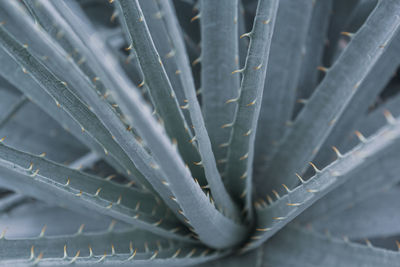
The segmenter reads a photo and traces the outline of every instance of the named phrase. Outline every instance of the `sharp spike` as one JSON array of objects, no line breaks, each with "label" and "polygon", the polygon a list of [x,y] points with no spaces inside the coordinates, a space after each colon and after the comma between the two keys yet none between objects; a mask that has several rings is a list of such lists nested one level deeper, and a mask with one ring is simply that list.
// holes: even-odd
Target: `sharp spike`
[{"label": "sharp spike", "polygon": [[157,249],[152,256],[151,255],[150,260],[152,260],[156,258],[159,252],[158,251]]},{"label": "sharp spike", "polygon": [[201,13],[198,14],[191,19],[190,22],[194,22],[196,20],[200,19],[201,15]]},{"label": "sharp spike", "polygon": [[354,132],[357,137],[360,141],[360,142],[365,143],[367,140],[363,135],[361,132],[357,131]]},{"label": "sharp spike", "polygon": [[333,151],[335,152],[338,158],[342,158],[343,156],[337,148],[338,147],[332,146]]},{"label": "sharp spike", "polygon": [[78,258],[80,254],[80,250],[78,250],[74,257],[73,257],[69,263],[70,264],[74,263]]},{"label": "sharp spike", "polygon": [[393,125],[394,123],[395,125],[396,120],[393,116],[389,110],[385,110],[384,113],[384,115],[388,123]]},{"label": "sharp spike", "polygon": [[320,172],[320,171],[316,166],[314,163],[310,162],[309,163],[312,167],[316,173]]},{"label": "sharp spike", "polygon": [[47,225],[44,225],[42,229],[41,230],[40,235],[39,233],[39,238],[40,238],[44,237],[46,229],[47,229]]},{"label": "sharp spike", "polygon": [[100,192],[102,189],[101,187],[97,189],[95,195],[93,196],[98,197]]},{"label": "sharp spike", "polygon": [[64,254],[63,255],[63,259],[66,259],[68,257],[67,252],[67,246],[65,243],[63,250]]},{"label": "sharp spike", "polygon": [[249,33],[245,33],[240,36],[240,40],[241,39],[245,37],[251,37],[252,32],[247,32]]},{"label": "sharp spike", "polygon": [[295,174],[300,181],[301,183],[305,183],[305,182],[302,178],[298,173],[295,173]]},{"label": "sharp spike", "polygon": [[289,194],[291,191],[285,184],[282,184],[282,185]]},{"label": "sharp spike", "polygon": [[133,249],[135,250],[133,251],[131,256],[126,260],[128,261],[133,260],[136,255],[137,251],[137,249]]}]

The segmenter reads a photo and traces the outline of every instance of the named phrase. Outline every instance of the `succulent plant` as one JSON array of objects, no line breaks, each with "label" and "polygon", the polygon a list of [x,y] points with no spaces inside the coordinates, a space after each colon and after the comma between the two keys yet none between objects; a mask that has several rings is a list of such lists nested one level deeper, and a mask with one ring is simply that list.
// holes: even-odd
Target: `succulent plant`
[{"label": "succulent plant", "polygon": [[97,0],[61,1],[35,0],[0,0],[0,135],[0,225],[4,230],[0,236],[0,266],[104,265],[161,266],[300,266],[400,266],[399,220],[400,122],[399,74],[396,70],[400,64],[400,0],[126,0],[104,1]]}]

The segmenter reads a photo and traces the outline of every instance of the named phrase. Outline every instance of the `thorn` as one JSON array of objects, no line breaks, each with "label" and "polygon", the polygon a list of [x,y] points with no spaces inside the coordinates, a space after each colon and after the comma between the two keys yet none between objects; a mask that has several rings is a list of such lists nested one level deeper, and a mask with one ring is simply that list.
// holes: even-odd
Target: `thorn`
[{"label": "thorn", "polygon": [[180,253],[181,252],[181,248],[177,249],[177,251],[173,254],[172,258],[176,258]]},{"label": "thorn", "polygon": [[317,193],[318,191],[319,190],[311,189],[307,189],[307,192],[312,193]]},{"label": "thorn", "polygon": [[245,136],[249,136],[251,134],[252,130],[251,129],[249,130],[244,134],[242,135]]},{"label": "thorn", "polygon": [[79,193],[75,194],[75,195],[79,197],[82,196],[82,189]]},{"label": "thorn", "polygon": [[240,198],[244,198],[245,197],[247,193],[247,189],[246,189],[241,193]]},{"label": "thorn", "polygon": [[263,20],[263,24],[269,24],[270,23],[270,19],[266,20]]},{"label": "thorn", "polygon": [[80,250],[78,250],[74,257],[73,257],[69,263],[70,264],[74,263],[78,258],[80,254]]},{"label": "thorn", "polygon": [[251,37],[251,34],[253,33],[249,32],[247,33],[245,33],[240,36],[240,40],[241,39],[245,37]]},{"label": "thorn", "polygon": [[192,249],[188,255],[185,257],[189,258],[193,256],[196,252],[197,249],[195,248],[193,249]]},{"label": "thorn", "polygon": [[89,258],[93,257],[93,251],[91,246],[89,245],[88,244],[89,252]]},{"label": "thorn", "polygon": [[189,142],[189,143],[193,143],[196,139],[196,136],[194,136]]},{"label": "thorn", "polygon": [[400,251],[400,243],[397,239],[395,242],[396,242],[396,246],[397,246],[399,253]]},{"label": "thorn", "polygon": [[194,22],[194,21],[199,19],[201,17],[201,13],[198,14],[191,19],[190,22]]},{"label": "thorn", "polygon": [[170,58],[174,56],[176,52],[174,51],[176,50],[172,50],[164,56],[167,58]]},{"label": "thorn", "polygon": [[183,109],[188,109],[189,108],[189,104],[185,104],[187,105],[181,105],[180,108]]},{"label": "thorn", "polygon": [[138,201],[135,207],[135,211],[139,211],[141,204],[141,203],[142,202]]},{"label": "thorn", "polygon": [[4,137],[0,139],[0,143],[2,143],[5,139],[7,137]]},{"label": "thorn", "polygon": [[153,224],[154,226],[158,226],[162,223],[163,219],[162,217],[161,219]]},{"label": "thorn", "polygon": [[169,198],[174,201],[177,201],[176,197],[172,196],[169,197]]},{"label": "thorn", "polygon": [[241,160],[239,161],[244,160],[248,158],[248,153],[246,153],[246,154],[240,157],[239,160]]},{"label": "thorn", "polygon": [[260,65],[256,66],[252,69],[257,70],[261,69],[261,68],[263,64],[261,63]]},{"label": "thorn", "polygon": [[32,260],[35,256],[34,249],[34,245],[32,245],[30,251],[30,259],[28,260]]},{"label": "thorn", "polygon": [[371,242],[367,239],[365,239],[365,242],[368,247],[373,247]]},{"label": "thorn", "polygon": [[33,163],[30,163],[30,164],[27,170],[30,171],[32,171],[33,167]]},{"label": "thorn", "polygon": [[145,82],[144,80],[137,86],[140,88],[144,86]]},{"label": "thorn", "polygon": [[110,22],[114,23],[112,22],[114,22],[116,17],[118,16],[118,12],[113,12],[110,18]]},{"label": "thorn", "polygon": [[158,250],[156,250],[153,255],[148,259],[151,260],[152,260],[156,258],[158,254]]},{"label": "thorn", "polygon": [[228,147],[229,145],[229,143],[223,143],[219,145],[219,149],[220,148]]},{"label": "thorn", "polygon": [[39,169],[38,169],[29,176],[34,177],[39,173]]},{"label": "thorn", "polygon": [[132,49],[133,48],[133,44],[130,44],[129,46],[125,48],[125,51],[128,51]]},{"label": "thorn", "polygon": [[332,146],[333,151],[335,152],[338,158],[344,157],[343,156],[337,148],[338,147]]},{"label": "thorn", "polygon": [[137,249],[135,249],[134,251],[133,249],[132,255],[125,261],[128,261],[133,260],[133,259],[135,256],[137,252]]},{"label": "thorn", "polygon": [[317,70],[321,71],[325,73],[330,69],[327,68],[322,66],[318,66],[317,69]]},{"label": "thorn", "polygon": [[201,60],[201,57],[199,57],[192,62],[192,66],[194,66],[198,64]]},{"label": "thorn", "polygon": [[100,192],[102,189],[101,187],[97,189],[95,195],[93,196],[98,197]]},{"label": "thorn", "polygon": [[239,70],[235,70],[230,73],[232,74],[241,73],[245,70],[243,69],[237,69]]},{"label": "thorn", "polygon": [[101,262],[105,260],[103,259],[105,259],[107,255],[105,251],[104,254],[96,263],[101,263]]},{"label": "thorn", "polygon": [[303,203],[286,203],[287,206],[292,206],[296,207],[301,205]]},{"label": "thorn", "polygon": [[305,183],[305,182],[302,178],[298,173],[295,173],[295,174],[300,181],[301,183]]},{"label": "thorn", "polygon": [[225,104],[232,103],[238,101],[239,98],[232,98],[234,99],[230,99],[225,102]]},{"label": "thorn", "polygon": [[384,110],[384,115],[388,123],[393,125],[393,123],[394,125],[396,121],[395,119],[389,110]]},{"label": "thorn", "polygon": [[274,217],[271,219],[278,220],[284,220],[287,218],[285,217]]},{"label": "thorn", "polygon": [[233,125],[233,123],[228,123],[223,125],[222,124],[221,128],[226,128],[234,126]]},{"label": "thorn", "polygon": [[175,73],[177,75],[181,74],[181,70],[176,70]]},{"label": "thorn", "polygon": [[111,256],[115,255],[115,249],[113,244],[111,244]]},{"label": "thorn", "polygon": [[303,104],[307,104],[308,100],[306,99],[298,99],[297,98],[296,103]]},{"label": "thorn", "polygon": [[320,172],[320,170],[315,166],[316,165],[311,162],[308,163],[312,166],[312,167],[316,173]]},{"label": "thorn", "polygon": [[6,235],[7,228],[3,230],[0,236],[0,240],[5,238],[5,233]]},{"label": "thorn", "polygon": [[245,179],[247,176],[247,171],[243,173],[240,177],[240,179]]},{"label": "thorn", "polygon": [[257,99],[255,99],[255,100],[245,106],[251,106],[255,104]]},{"label": "thorn", "polygon": [[122,199],[122,195],[120,195],[117,200],[116,204],[119,205],[120,204]]},{"label": "thorn", "polygon": [[78,235],[82,234],[83,230],[85,226],[85,224],[81,224],[76,234]]},{"label": "thorn", "polygon": [[63,259],[66,259],[68,257],[67,252],[67,246],[65,243],[64,247],[63,252],[64,250],[64,254]]},{"label": "thorn", "polygon": [[197,166],[201,166],[202,165],[202,161],[198,161],[200,162],[193,162],[193,164],[195,164]]},{"label": "thorn", "polygon": [[276,190],[272,190],[272,192],[275,196],[278,200],[280,197],[280,196]]},{"label": "thorn", "polygon": [[259,231],[264,232],[272,230],[272,228],[256,228],[256,231]]},{"label": "thorn", "polygon": [[44,225],[39,235],[39,239],[40,238],[44,237],[46,229],[47,229],[47,225]]},{"label": "thorn", "polygon": [[109,202],[111,203],[105,208],[107,209],[111,209],[113,205],[113,202]]},{"label": "thorn", "polygon": [[354,34],[349,32],[342,32],[339,34],[350,37],[351,39],[354,35]]},{"label": "thorn", "polygon": [[33,263],[33,265],[37,265],[43,257],[43,252],[41,252]]},{"label": "thorn", "polygon": [[367,140],[363,135],[361,132],[357,131],[354,132],[357,137],[360,141],[360,142],[365,143]]},{"label": "thorn", "polygon": [[282,184],[282,185],[289,194],[291,192],[288,187],[284,184]]},{"label": "thorn", "polygon": [[113,174],[108,176],[104,179],[108,181],[109,181],[116,177],[118,175],[115,174]]}]

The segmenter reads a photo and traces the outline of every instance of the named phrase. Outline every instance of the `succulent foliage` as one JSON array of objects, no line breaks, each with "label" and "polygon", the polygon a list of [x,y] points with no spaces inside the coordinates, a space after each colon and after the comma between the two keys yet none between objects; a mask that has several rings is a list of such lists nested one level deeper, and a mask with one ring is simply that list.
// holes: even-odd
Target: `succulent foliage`
[{"label": "succulent foliage", "polygon": [[400,237],[398,196],[400,177],[400,108],[398,68],[400,64],[400,1],[395,0],[90,0],[0,0],[0,137],[0,198],[0,227],[5,229],[0,235],[0,266],[104,265],[109,266],[310,266],[400,266],[400,244],[396,239]]}]

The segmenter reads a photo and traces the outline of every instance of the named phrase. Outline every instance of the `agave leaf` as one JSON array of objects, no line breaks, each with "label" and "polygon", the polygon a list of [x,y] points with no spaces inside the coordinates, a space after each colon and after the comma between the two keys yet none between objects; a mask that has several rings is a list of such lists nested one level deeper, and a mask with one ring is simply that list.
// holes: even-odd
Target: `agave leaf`
[{"label": "agave leaf", "polygon": [[302,51],[306,42],[306,38],[312,13],[312,0],[306,0],[294,1],[290,0],[281,0],[277,16],[275,29],[273,33],[267,72],[265,77],[264,90],[262,101],[262,108],[258,125],[256,141],[257,145],[256,150],[256,166],[264,166],[265,158],[271,156],[271,151],[275,143],[280,140],[287,127],[286,123],[291,120],[296,94],[296,87],[298,83],[302,58]]},{"label": "agave leaf", "polygon": [[111,266],[133,264],[140,266],[185,266],[203,262],[224,256],[227,252],[220,252],[211,250],[201,246],[195,246],[182,242],[172,241],[142,230],[128,228],[116,230],[110,228],[104,231],[88,232],[84,231],[85,228],[80,227],[78,231],[74,234],[67,235],[45,236],[44,229],[38,237],[24,238],[4,238],[0,239],[0,246],[2,249],[0,253],[0,264],[18,266],[36,265],[43,266],[49,265],[54,266],[60,264],[70,264],[97,265],[101,263],[107,266]]},{"label": "agave leaf", "polygon": [[333,2],[332,11],[332,15],[328,31],[328,37],[329,45],[325,52],[324,56],[324,60],[325,64],[324,65],[328,66],[332,65],[335,59],[334,57],[338,48],[338,42],[340,38],[340,32],[347,31],[346,26],[348,24],[348,20],[351,14],[362,1],[360,0],[337,0]]},{"label": "agave leaf", "polygon": [[[230,74],[238,68],[239,53],[238,48],[238,0],[223,0],[219,1],[207,0],[202,0],[200,4],[200,13],[196,16],[200,17],[201,37],[201,45],[202,51],[199,59],[201,63],[201,85],[202,109],[208,133],[210,137],[213,150],[217,161],[222,161],[226,159],[227,153],[226,144],[229,140],[231,132],[231,128],[222,126],[233,121],[235,109],[235,105],[225,102],[238,96],[239,85],[239,76]],[[219,170],[223,169],[221,164]]]},{"label": "agave leaf", "polygon": [[175,228],[180,226],[173,217],[165,217],[166,207],[162,204],[157,202],[152,195],[141,192],[133,188],[120,185],[111,182],[97,177],[80,172],[47,160],[42,157],[33,155],[16,150],[1,144],[0,147],[1,169],[1,185],[23,193],[30,196],[49,202],[54,202],[74,210],[78,207],[82,210],[91,213],[97,212],[158,233],[162,235],[184,239],[182,235],[177,233]]},{"label": "agave leaf", "polygon": [[[62,125],[64,129],[72,133],[75,137],[94,151],[99,155],[104,156],[104,150],[99,143],[94,140],[88,135],[83,135],[79,124],[75,121],[63,110],[54,105],[54,101],[29,75],[25,75],[20,67],[4,50],[0,49],[0,55],[1,61],[5,63],[0,65],[0,71],[13,85],[21,90],[26,88],[30,88],[30,90],[23,90],[24,94],[45,111],[50,116],[61,125]],[[126,173],[126,168],[122,167],[121,164],[112,157],[105,157],[105,160],[111,164],[114,168],[122,173]],[[13,135],[9,139],[12,144]]]},{"label": "agave leaf", "polygon": [[[353,36],[351,41],[336,63],[330,68],[325,77],[296,119],[290,129],[284,137],[276,152],[263,173],[268,176],[264,176],[257,181],[257,188],[276,189],[281,183],[287,183],[289,187],[295,184],[291,178],[295,172],[301,172],[317,152],[348,105],[375,64],[382,55],[388,45],[396,34],[400,24],[400,18],[398,14],[400,10],[400,1],[380,1],[362,28]],[[372,55],[367,57],[363,55]]]},{"label": "agave leaf", "polygon": [[[170,5],[169,1],[163,1],[159,4],[153,0],[149,1],[141,0],[139,2],[146,20],[147,25],[151,34],[152,39],[164,65],[165,70],[175,93],[178,102],[182,108],[187,104],[187,100],[185,96],[184,83],[185,83],[183,79],[188,79],[192,81],[193,79],[191,72],[189,73],[182,73],[180,63],[176,60],[180,57],[175,56],[178,53],[186,53],[185,47],[182,52],[175,47],[173,38],[179,38],[169,31],[166,16],[174,16],[173,10],[161,10],[161,4]],[[189,113],[187,109],[183,109],[184,116],[188,124],[191,125],[191,121]],[[129,39],[129,32],[127,36]],[[126,25],[123,22],[122,25]]]},{"label": "agave leaf", "polygon": [[[34,81],[40,85],[38,89],[43,90],[54,99],[53,104],[65,110],[77,122],[84,133],[87,133],[101,145],[105,154],[114,157],[124,165],[127,174],[132,178],[131,172],[136,179],[140,180],[143,185],[151,188],[143,177],[137,170],[130,159],[120,145],[132,150],[132,144],[136,144],[136,141],[118,118],[115,120],[115,114],[111,107],[105,100],[98,96],[94,90],[91,90],[89,81],[77,70],[77,66],[70,62],[64,60],[65,56],[62,55],[47,36],[42,32],[30,21],[16,20],[9,27],[21,36],[20,27],[15,27],[23,22],[23,29],[28,29],[23,36],[30,36],[38,41],[31,44],[32,48],[43,49],[48,45],[51,47],[47,51],[53,55],[43,62],[51,65],[52,69],[62,76],[66,75],[64,69],[69,70],[71,80],[67,80],[74,86],[69,85],[58,78],[48,69],[37,58],[32,55],[31,50],[26,47],[21,46],[2,26],[3,38],[3,47],[22,67],[25,73],[33,78]],[[13,6],[17,2],[2,2],[3,7],[2,12],[10,12],[4,14],[7,18],[12,19],[9,15],[15,12],[22,12],[18,6]],[[91,108],[95,109],[101,116],[102,120],[93,112]],[[78,96],[81,96],[91,107],[90,109]],[[28,88],[20,87],[20,89],[29,94]],[[127,141],[118,143],[115,141],[122,138]],[[87,88],[90,90],[79,90],[76,88]],[[6,43],[6,38],[9,42],[7,48],[5,47]],[[106,120],[108,129],[104,124]],[[20,19],[24,14],[19,14]],[[109,132],[111,127],[112,134]],[[19,49],[19,53],[15,52]]]},{"label": "agave leaf", "polygon": [[[354,136],[354,130],[361,130],[356,126],[359,118],[365,116],[368,109],[373,103],[379,94],[391,78],[396,69],[400,63],[400,59],[395,56],[400,52],[400,35],[398,32],[397,35],[380,58],[373,67],[363,82],[361,83],[360,88],[350,102],[338,121],[325,141],[325,145],[315,157],[315,164],[320,165],[324,165],[331,161],[333,155],[330,147],[333,145],[342,151],[347,151],[352,147],[345,141],[350,139],[349,136]],[[382,118],[381,114],[379,117]],[[378,128],[373,129],[377,130]]]},{"label": "agave leaf", "polygon": [[271,197],[266,197],[269,204],[261,199],[256,202],[256,211],[257,217],[256,230],[250,239],[250,242],[246,245],[246,249],[250,249],[258,246],[267,240],[286,224],[292,220],[315,202],[338,186],[346,182],[351,177],[350,173],[364,168],[373,162],[379,159],[396,147],[398,149],[400,134],[400,122],[396,120],[382,129],[376,134],[360,144],[349,152],[343,155],[339,154],[337,160],[321,170],[317,170],[316,175],[306,181],[301,180],[302,184],[293,189],[289,189],[286,185],[283,186],[288,193],[281,197],[275,190],[276,201],[273,201]]},{"label": "agave leaf", "polygon": [[[147,179],[167,204],[182,221],[189,221],[194,230],[198,233],[200,238],[212,246],[223,247],[240,242],[246,234],[247,229],[243,226],[237,224],[228,218],[224,217],[213,205],[201,189],[190,176],[190,174],[179,159],[179,156],[154,120],[146,106],[139,102],[139,98],[135,97],[132,91],[120,98],[121,102],[125,99],[130,103],[136,103],[128,110],[127,117],[134,118],[139,134],[144,137],[151,150],[156,158],[156,164],[137,142],[131,138],[123,143],[128,150],[137,156],[132,158]],[[33,76],[37,82],[44,83],[44,88],[54,96],[60,105],[80,120],[88,120],[87,125],[88,133],[95,124],[97,117],[84,105],[73,93],[69,91],[70,87],[63,84],[33,56],[29,54],[29,50],[17,43],[5,30],[1,29],[2,44],[13,51],[12,55],[28,69],[28,74]],[[109,130],[114,131],[116,139],[128,137],[124,133],[125,129],[119,129],[110,128]],[[98,112],[108,112],[96,105],[96,99],[88,98],[87,101],[92,101]],[[85,93],[92,92],[85,89]],[[202,207],[199,210],[193,207]],[[87,113],[83,117],[83,112]],[[99,133],[94,131],[95,135]]]},{"label": "agave leaf", "polygon": [[[332,0],[322,1],[318,0],[313,3],[313,7],[305,44],[303,48],[305,50],[302,59],[302,68],[301,66],[299,81],[297,87],[297,92],[296,96],[298,101],[301,102],[309,98],[319,82],[320,73],[317,68],[322,65],[323,54],[325,46],[325,41],[327,37],[327,33],[332,10]],[[294,110],[294,115],[297,115],[299,111],[304,105],[300,102]]]},{"label": "agave leaf", "polygon": [[399,189],[398,186],[390,189],[382,190],[377,191],[374,195],[367,198],[362,201],[357,201],[357,198],[354,202],[348,203],[347,208],[341,212],[327,218],[321,218],[316,221],[313,221],[312,225],[313,229],[323,231],[328,231],[335,236],[346,236],[352,239],[359,239],[392,236],[400,234],[400,231],[398,221],[400,220],[399,216],[400,202],[398,201],[399,193]]},{"label": "agave leaf", "polygon": [[[183,158],[189,166],[202,164],[210,187],[217,205],[224,209],[235,218],[237,213],[236,208],[225,189],[218,173],[208,140],[202,139],[208,136],[205,134],[199,134],[199,148],[201,157],[201,161],[196,162],[193,157],[197,152],[194,146],[191,144],[192,138],[187,139],[188,133],[183,131],[186,124],[182,120],[183,125],[179,125],[182,117],[181,111],[177,107],[176,98],[170,96],[174,93],[164,69],[162,65],[159,61],[159,56],[155,48],[140,7],[137,1],[118,1],[130,33],[133,47],[137,53],[140,64],[153,99],[157,103],[156,108],[159,112],[167,127],[171,127],[166,129],[170,136],[175,136],[178,143],[178,147]],[[199,112],[197,112],[197,118],[191,117],[195,127],[195,131],[199,130],[205,133],[204,125],[202,125]],[[199,110],[199,106],[195,97],[194,92],[191,95],[187,94],[188,100],[188,104]]]},{"label": "agave leaf", "polygon": [[273,266],[292,267],[299,266],[310,267],[325,266],[329,267],[340,266],[366,267],[373,266],[391,267],[398,266],[400,255],[398,252],[347,242],[342,240],[325,236],[303,229],[291,226],[286,228],[269,241],[263,245],[263,251],[262,258],[263,266]]},{"label": "agave leaf", "polygon": [[248,35],[250,38],[250,43],[245,65],[242,71],[243,75],[241,85],[238,95],[234,102],[238,102],[234,120],[231,124],[232,129],[230,141],[229,140],[227,163],[225,171],[226,183],[228,189],[238,203],[242,203],[243,209],[251,217],[252,168],[254,156],[254,143],[258,118],[260,111],[266,71],[272,37],[279,1],[260,1],[257,9],[252,31]]}]

